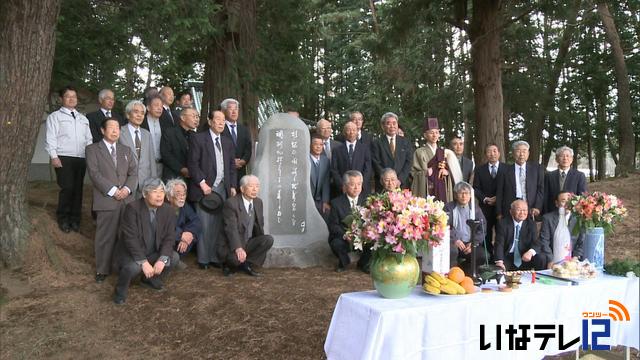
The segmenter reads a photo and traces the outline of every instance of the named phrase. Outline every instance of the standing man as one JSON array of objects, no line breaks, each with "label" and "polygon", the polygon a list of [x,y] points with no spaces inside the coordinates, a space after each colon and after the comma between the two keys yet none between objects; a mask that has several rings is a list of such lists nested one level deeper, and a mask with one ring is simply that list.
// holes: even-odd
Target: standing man
[{"label": "standing man", "polygon": [[160,120],[163,113],[162,100],[158,97],[149,99],[147,106],[147,111],[142,125],[142,128],[149,130],[151,136],[151,140],[153,148],[155,164],[157,168],[157,174],[161,175],[163,170],[162,159],[160,150],[162,133],[165,129],[171,128],[174,126]]},{"label": "standing man", "polygon": [[50,114],[46,121],[46,141],[45,148],[51,159],[51,163],[55,169],[57,183],[60,189],[56,214],[59,227],[63,232],[79,231],[81,217],[83,184],[86,169],[85,154],[85,147],[92,143],[93,138],[90,129],[89,120],[75,109],[77,105],[77,93],[73,87],[68,86],[59,91],[60,100],[62,105],[60,109]]},{"label": "standing man", "polygon": [[541,270],[546,268],[546,260],[545,255],[541,253],[541,247],[537,237],[537,230],[534,220],[529,216],[527,203],[523,200],[514,200],[510,207],[510,215],[503,218],[499,221],[497,226],[494,253],[495,264],[504,271],[523,270],[531,270],[529,269]]},{"label": "standing man", "polygon": [[506,165],[499,161],[500,157],[500,151],[495,143],[488,143],[485,148],[486,163],[474,169],[474,188],[475,194],[480,202],[480,207],[486,220],[486,234],[485,243],[488,252],[488,256],[493,256],[493,240],[494,230],[497,219],[496,205],[497,201],[497,186],[499,178],[505,175]]},{"label": "standing man", "polygon": [[311,191],[316,208],[321,215],[326,221],[330,208],[330,163],[323,151],[324,147],[323,138],[317,133],[311,134],[310,153],[309,157],[310,163],[310,181]]},{"label": "standing man", "polygon": [[472,160],[464,156],[464,140],[458,136],[454,136],[450,142],[450,148],[454,153],[459,163],[462,174],[462,181],[469,183],[473,183],[473,174],[474,164]]},{"label": "standing man", "polygon": [[174,93],[171,87],[165,86],[160,89],[159,95],[162,101],[162,112],[160,117],[163,127],[170,127],[177,126],[178,119],[174,117],[171,110],[171,106],[175,100]]},{"label": "standing man", "polygon": [[[238,122],[239,114],[239,102],[231,97],[222,101],[220,107],[225,116],[225,126],[223,136],[231,140],[234,146],[235,154],[234,165],[237,173],[238,179],[245,175],[247,171],[246,167],[251,158],[253,145],[250,132],[248,128]],[[232,186],[237,187],[237,182]]]},{"label": "standing man", "polygon": [[135,157],[129,147],[117,143],[120,136],[120,124],[116,118],[107,118],[101,125],[103,139],[86,147],[86,157],[88,173],[93,185],[93,209],[97,215],[96,221],[95,244],[96,272],[95,279],[97,283],[102,283],[110,272],[113,254],[117,240],[121,217],[126,205],[134,199],[133,191],[137,186],[137,166]]},{"label": "standing man", "polygon": [[201,269],[207,269],[209,265],[220,266],[220,260],[217,253],[220,235],[223,231],[222,214],[222,206],[213,209],[205,207],[200,201],[211,194],[216,193],[212,197],[219,196],[221,202],[236,195],[236,173],[234,147],[231,139],[222,136],[225,126],[225,115],[220,111],[213,111],[210,116],[209,123],[210,127],[208,131],[197,133],[190,136],[189,150],[187,164],[190,177],[188,195],[189,201],[198,203],[195,208],[201,220],[203,231],[203,237],[197,244],[198,263]]},{"label": "standing man", "polygon": [[121,305],[125,303],[130,283],[138,274],[143,273],[142,284],[155,290],[161,290],[165,287],[160,277],[165,276],[179,259],[174,254],[173,249],[175,234],[176,215],[172,207],[164,202],[165,196],[164,185],[160,179],[152,178],[146,181],[142,188],[143,198],[132,202],[126,206],[122,223],[122,237],[119,243],[116,257],[119,270],[119,274],[113,299],[116,304]]},{"label": "standing man", "polygon": [[260,186],[259,179],[253,175],[244,175],[240,181],[240,193],[226,200],[223,209],[225,240],[220,249],[220,256],[225,262],[223,269],[223,275],[230,276],[237,268],[252,276],[261,276],[255,271],[254,266],[262,266],[266,258],[266,254],[273,244],[273,237],[264,233],[263,201],[257,197]]},{"label": "standing man", "polygon": [[200,116],[198,112],[193,108],[186,108],[181,111],[179,126],[164,129],[160,146],[160,150],[163,161],[163,172],[162,177],[165,181],[179,177],[185,179],[189,178],[189,173],[187,165],[187,159],[189,147],[189,140],[190,136],[194,135],[199,122]]},{"label": "standing man", "polygon": [[117,119],[120,125],[125,125],[126,121],[122,115],[113,110],[115,102],[115,97],[113,91],[109,89],[102,89],[98,94],[98,99],[100,107],[97,111],[87,114],[93,139],[93,143],[99,142],[103,138],[101,127],[102,123],[105,119],[113,117]]},{"label": "standing man", "polygon": [[544,173],[542,168],[539,164],[527,161],[529,157],[529,144],[525,141],[516,141],[513,145],[513,155],[515,163],[506,167],[505,176],[498,178],[497,195],[497,202],[496,209],[498,217],[503,216],[505,217],[509,215],[510,204],[517,199],[524,200],[527,204],[533,217],[537,217],[541,214],[544,198],[543,199],[544,187]]},{"label": "standing man", "polygon": [[372,162],[375,175],[376,191],[381,193],[382,187],[380,183],[383,168],[391,168],[396,171],[398,178],[401,182],[401,188],[405,189],[410,187],[409,180],[409,176],[411,169],[411,163],[413,155],[413,149],[410,143],[404,137],[398,136],[398,116],[391,112],[387,112],[382,116],[380,121],[384,134],[381,138],[373,141],[372,146]]},{"label": "standing man", "polygon": [[556,150],[556,161],[558,164],[558,169],[548,173],[545,179],[545,213],[552,212],[558,209],[556,205],[556,201],[557,197],[560,192],[568,192],[579,195],[587,191],[587,186],[585,174],[571,167],[574,159],[574,153],[572,149],[566,146],[562,146]]},{"label": "standing man", "polygon": [[[370,149],[372,141],[372,135],[364,131],[363,126],[364,122],[364,118],[362,113],[358,111],[350,112],[349,121],[354,123],[357,128],[357,141],[364,144],[366,149]],[[345,139],[343,134],[336,135],[336,140],[344,143]]]},{"label": "standing man", "polygon": [[191,108],[192,106],[192,99],[191,94],[189,91],[185,91],[181,93],[180,93],[178,98],[177,105],[173,111],[172,112],[173,119],[176,120],[180,118],[181,111],[187,108]]},{"label": "standing man", "polygon": [[340,142],[331,139],[332,133],[332,127],[331,122],[325,119],[322,119],[317,122],[316,127],[316,132],[322,137],[323,141],[323,151],[325,155],[326,155],[330,162],[332,161],[333,149],[334,149],[340,146]]},{"label": "standing man", "polygon": [[141,127],[145,113],[145,106],[141,101],[133,100],[126,105],[125,111],[128,122],[127,126],[122,126],[119,143],[129,147],[135,157],[137,165],[137,174],[138,182],[133,191],[135,199],[139,199],[142,195],[142,184],[149,178],[153,178],[157,177],[157,170],[150,132]]},{"label": "standing man", "polygon": [[363,176],[363,190],[362,197],[365,198],[371,193],[370,188],[370,184],[373,171],[371,162],[370,151],[363,142],[358,141],[357,137],[358,133],[357,126],[352,122],[347,122],[344,127],[344,136],[345,142],[332,150],[333,160],[331,163],[331,172],[335,189],[342,189],[343,185],[342,178],[345,173],[350,170],[358,170]]},{"label": "standing man", "polygon": [[[344,239],[344,235],[349,226],[344,223],[345,218],[350,214],[356,205],[362,206],[365,202],[365,198],[360,195],[362,191],[363,179],[362,174],[356,170],[349,170],[344,174],[343,183],[343,193],[331,201],[331,210],[328,223],[329,233],[329,244],[332,251],[338,259],[338,264],[336,268],[336,272],[343,272],[350,263],[349,253],[351,245]],[[369,263],[371,252],[370,248],[366,246],[363,250],[359,260],[357,266],[362,272],[369,273]]]},{"label": "standing man", "polygon": [[413,181],[411,189],[415,196],[425,197],[428,195],[433,196],[438,200],[448,203],[454,200],[453,186],[462,180],[462,175],[457,158],[451,150],[438,146],[438,142],[440,137],[440,129],[437,118],[429,118],[425,121],[424,128],[424,137],[427,142],[426,146],[420,148],[414,153],[413,157],[411,173],[413,177]]}]

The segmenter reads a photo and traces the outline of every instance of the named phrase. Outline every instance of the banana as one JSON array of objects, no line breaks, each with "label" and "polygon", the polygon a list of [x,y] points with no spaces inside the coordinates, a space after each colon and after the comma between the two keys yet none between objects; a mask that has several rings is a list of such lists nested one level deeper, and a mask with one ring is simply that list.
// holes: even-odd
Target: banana
[{"label": "banana", "polygon": [[448,281],[447,285],[450,285],[456,292],[456,294],[461,295],[465,294],[466,292],[463,287],[454,281],[449,279],[447,279]]},{"label": "banana", "polygon": [[440,294],[441,292],[440,288],[432,286],[427,283],[425,283],[423,287],[424,290],[429,293],[436,294]]},{"label": "banana", "polygon": [[448,283],[446,284],[445,284],[440,287],[440,291],[443,293],[451,295],[457,295],[458,291],[452,284]]},{"label": "banana", "polygon": [[425,284],[428,284],[434,287],[440,288],[441,285],[439,281],[431,275],[429,275],[425,277]]},{"label": "banana", "polygon": [[432,272],[430,275],[434,278],[441,284],[443,285],[446,284],[446,283],[448,279],[442,275],[436,272]]}]

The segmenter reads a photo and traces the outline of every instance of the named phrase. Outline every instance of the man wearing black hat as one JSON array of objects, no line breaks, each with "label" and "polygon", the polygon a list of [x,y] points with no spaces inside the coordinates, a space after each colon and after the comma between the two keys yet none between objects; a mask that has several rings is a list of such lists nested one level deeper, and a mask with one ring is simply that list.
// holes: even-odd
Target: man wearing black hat
[{"label": "man wearing black hat", "polygon": [[415,151],[412,164],[412,171],[413,181],[411,190],[414,195],[424,197],[428,195],[434,196],[438,200],[442,201],[446,203],[454,200],[453,186],[462,180],[462,174],[459,163],[455,154],[451,150],[439,147],[437,143],[440,137],[440,130],[437,118],[428,118],[425,123],[424,128],[424,137],[427,141],[426,146],[420,148]]}]

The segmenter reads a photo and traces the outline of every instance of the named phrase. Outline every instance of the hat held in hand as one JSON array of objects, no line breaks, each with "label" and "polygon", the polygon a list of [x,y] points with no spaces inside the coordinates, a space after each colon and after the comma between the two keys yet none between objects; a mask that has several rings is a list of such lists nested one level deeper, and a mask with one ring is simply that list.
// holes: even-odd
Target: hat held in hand
[{"label": "hat held in hand", "polygon": [[217,192],[213,191],[210,194],[206,195],[201,198],[200,203],[203,208],[208,211],[214,211],[221,207],[223,203],[223,199],[222,198]]}]

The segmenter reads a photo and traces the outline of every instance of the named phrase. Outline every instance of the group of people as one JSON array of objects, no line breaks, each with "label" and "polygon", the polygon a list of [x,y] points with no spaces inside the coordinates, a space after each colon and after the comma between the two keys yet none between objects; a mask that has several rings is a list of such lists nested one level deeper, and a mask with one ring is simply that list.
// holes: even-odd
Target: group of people
[{"label": "group of people", "polygon": [[48,116],[46,123],[46,149],[54,166],[60,191],[56,217],[62,232],[79,231],[85,170],[93,183],[93,211],[96,222],[95,246],[96,282],[103,283],[113,269],[119,272],[113,301],[118,304],[125,303],[130,282],[142,273],[141,284],[157,290],[163,290],[163,281],[170,269],[187,266],[179,259],[195,248],[199,265],[201,269],[220,267],[225,276],[232,276],[237,270],[252,276],[260,276],[255,267],[264,264],[267,252],[273,244],[273,237],[265,233],[262,201],[257,197],[261,181],[255,176],[246,174],[246,166],[251,156],[252,144],[248,128],[238,123],[238,100],[225,99],[219,109],[209,113],[206,131],[196,132],[201,115],[191,106],[189,93],[181,94],[179,106],[170,109],[174,100],[173,89],[165,87],[141,101],[133,100],[126,105],[124,117],[114,111],[114,92],[107,89],[98,92],[100,109],[85,116],[77,111],[77,91],[71,87],[66,87],[59,92],[62,107]]},{"label": "group of people", "polygon": [[[162,280],[170,269],[187,266],[179,259],[194,249],[200,269],[220,268],[226,277],[239,270],[251,276],[260,276],[255,267],[263,265],[274,238],[264,232],[263,204],[258,196],[260,181],[256,176],[247,175],[247,166],[252,156],[253,142],[249,129],[239,122],[239,102],[233,98],[222,101],[220,109],[209,112],[206,124],[200,122],[200,113],[192,106],[189,92],[180,94],[177,106],[172,107],[175,95],[169,86],[145,93],[145,102],[134,100],[126,104],[124,117],[114,110],[114,92],[106,88],[98,93],[99,109],[85,116],[77,111],[77,92],[71,87],[66,87],[59,92],[62,107],[48,116],[46,126],[46,146],[60,189],[56,216],[62,232],[79,231],[84,175],[87,170],[93,184],[93,211],[96,222],[95,246],[96,282],[103,283],[114,267],[119,274],[114,299],[117,304],[125,303],[130,282],[142,273],[141,283],[154,289],[163,289]],[[514,165],[500,162],[500,149],[493,143],[485,148],[486,163],[475,168],[471,160],[463,156],[465,142],[457,136],[451,140],[451,150],[439,146],[440,130],[437,118],[428,118],[424,125],[425,146],[417,149],[399,131],[399,116],[389,111],[380,118],[382,134],[376,137],[365,131],[362,112],[351,113],[340,134],[334,137],[331,121],[320,119],[312,132],[309,151],[310,188],[317,210],[328,224],[330,248],[339,261],[335,271],[344,272],[350,263],[350,244],[343,239],[347,227],[345,220],[355,206],[362,206],[370,193],[410,188],[415,196],[432,196],[446,203],[451,229],[451,263],[469,267],[471,254],[475,252],[479,264],[489,259],[504,269],[546,268],[557,258],[553,239],[558,223],[576,221],[562,209],[570,193],[581,193],[587,190],[584,174],[572,168],[573,150],[563,146],[556,152],[559,169],[547,174],[538,163],[528,162],[529,146],[524,140],[513,143]],[[573,237],[562,255],[581,256],[581,240]],[[358,269],[369,272],[370,250],[364,249],[358,261]],[[482,219],[481,233],[472,234],[466,223],[469,218]],[[541,233],[537,234],[535,221],[543,220]],[[475,243],[483,251],[471,251]]]}]

